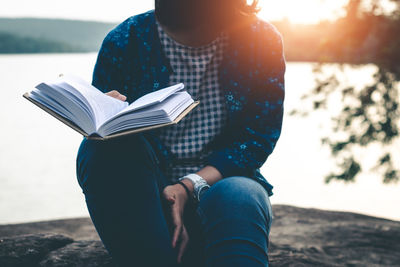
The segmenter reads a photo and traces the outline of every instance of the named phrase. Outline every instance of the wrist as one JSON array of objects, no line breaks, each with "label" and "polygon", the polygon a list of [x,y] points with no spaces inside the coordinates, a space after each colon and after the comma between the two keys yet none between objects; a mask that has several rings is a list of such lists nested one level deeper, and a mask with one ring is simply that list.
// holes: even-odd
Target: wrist
[{"label": "wrist", "polygon": [[193,195],[187,185],[181,181],[179,181],[175,184],[180,188],[179,191],[180,189],[180,194],[185,196],[184,197],[185,201],[188,200],[192,199],[192,195]]},{"label": "wrist", "polygon": [[185,182],[185,185],[188,185],[189,188],[193,199],[198,202],[199,200],[200,202],[200,197],[210,186],[204,178],[197,174],[193,173],[187,175],[180,178],[179,179],[180,182]]},{"label": "wrist", "polygon": [[183,179],[179,181],[182,182],[188,189],[191,195],[193,194],[194,190],[194,186],[192,182],[188,179]]}]

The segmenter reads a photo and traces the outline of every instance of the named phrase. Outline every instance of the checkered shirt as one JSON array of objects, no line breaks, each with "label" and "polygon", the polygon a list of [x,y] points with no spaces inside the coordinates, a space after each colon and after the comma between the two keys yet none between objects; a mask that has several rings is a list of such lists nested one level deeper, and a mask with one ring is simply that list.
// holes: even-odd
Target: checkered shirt
[{"label": "checkered shirt", "polygon": [[163,30],[161,26],[157,23],[159,36],[164,53],[169,60],[171,66],[173,71],[169,78],[170,85],[183,82],[188,93],[196,100],[200,100],[200,104],[177,124],[168,127],[162,128],[157,132],[160,139],[173,155],[173,162],[172,167],[165,170],[166,178],[175,183],[178,178],[190,173],[196,172],[205,166],[205,158],[212,152],[206,148],[207,144],[217,135],[226,124],[227,112],[218,79],[218,68],[223,56],[223,50],[227,43],[227,37],[224,33],[207,45],[199,47],[190,47],[180,44],[168,36]]}]

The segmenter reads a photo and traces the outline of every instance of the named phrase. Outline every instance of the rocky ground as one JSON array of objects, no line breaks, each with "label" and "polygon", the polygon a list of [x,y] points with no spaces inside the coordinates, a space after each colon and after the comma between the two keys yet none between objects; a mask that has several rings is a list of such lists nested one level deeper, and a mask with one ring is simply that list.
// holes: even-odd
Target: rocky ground
[{"label": "rocky ground", "polygon": [[[400,266],[400,222],[383,219],[351,213],[326,211],[315,209],[307,209],[281,205],[275,205],[273,209],[275,218],[271,232],[270,261],[270,266]],[[99,239],[97,234],[89,218],[59,220],[20,224],[0,225],[0,267],[15,266],[77,266],[81,267],[102,266],[112,266],[111,260]]]}]

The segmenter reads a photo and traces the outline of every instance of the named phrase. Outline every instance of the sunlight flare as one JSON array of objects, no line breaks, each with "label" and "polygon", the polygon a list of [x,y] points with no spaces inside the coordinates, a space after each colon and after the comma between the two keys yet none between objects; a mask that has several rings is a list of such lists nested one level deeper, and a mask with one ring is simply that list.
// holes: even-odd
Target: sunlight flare
[{"label": "sunlight flare", "polygon": [[300,23],[304,24],[313,23],[317,23],[322,20],[332,20],[344,14],[343,7],[347,4],[348,0],[337,0],[333,1],[323,0],[305,0],[301,1],[285,0],[260,0],[259,3],[261,10],[258,16],[263,19],[268,20],[279,20],[285,18],[294,23]]}]

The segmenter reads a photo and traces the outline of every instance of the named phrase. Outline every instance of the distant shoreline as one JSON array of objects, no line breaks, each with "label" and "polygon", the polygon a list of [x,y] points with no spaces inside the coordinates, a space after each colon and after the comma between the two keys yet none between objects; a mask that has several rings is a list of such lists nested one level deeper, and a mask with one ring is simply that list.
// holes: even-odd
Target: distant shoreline
[{"label": "distant shoreline", "polygon": [[97,51],[90,51],[88,52],[41,52],[23,53],[24,52],[18,53],[0,53],[0,56],[13,56],[28,55],[26,56],[33,55],[47,55],[68,54],[73,54],[77,55],[82,54],[96,54],[99,52]]},{"label": "distant shoreline", "polygon": [[[87,52],[46,52],[20,53],[0,53],[0,57],[3,56],[21,56],[25,55],[29,56],[34,55],[54,55],[61,54],[65,55],[70,54],[80,55],[80,54],[84,55],[87,54],[96,54],[99,52],[97,51],[89,51]],[[326,61],[322,62],[317,60],[311,61],[313,60],[292,59],[286,59],[287,64],[288,63],[300,63],[321,64],[338,64],[343,65],[341,64],[356,65],[361,65],[374,64],[376,63],[370,62],[356,62]]]}]

